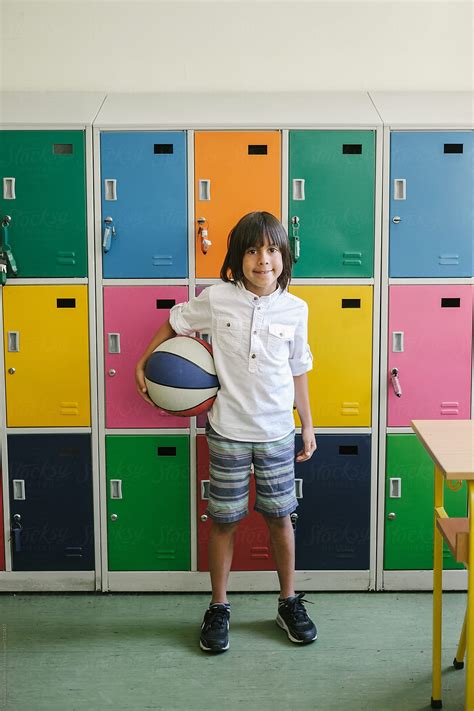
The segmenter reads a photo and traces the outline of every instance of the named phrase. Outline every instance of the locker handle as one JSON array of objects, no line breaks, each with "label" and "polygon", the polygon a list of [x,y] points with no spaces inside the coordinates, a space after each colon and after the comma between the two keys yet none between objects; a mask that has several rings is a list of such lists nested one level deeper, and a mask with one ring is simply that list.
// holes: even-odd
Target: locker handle
[{"label": "locker handle", "polygon": [[199,179],[199,201],[210,201],[211,199],[210,193],[211,183],[210,179]]},{"label": "locker handle", "polygon": [[390,478],[390,490],[389,497],[392,498],[401,498],[401,478],[397,477],[395,478]]},{"label": "locker handle", "polygon": [[398,374],[399,376],[399,371],[396,367],[391,370],[391,381],[394,392],[397,397],[401,397],[402,395],[402,389],[400,384]]},{"label": "locker handle", "polygon": [[406,200],[406,179],[394,179],[394,200]]},{"label": "locker handle", "polygon": [[8,334],[8,352],[18,352],[20,351],[19,340],[19,332],[17,331],[9,331]]},{"label": "locker handle", "polygon": [[295,495],[297,499],[302,499],[303,497],[303,479],[299,478],[295,478]]},{"label": "locker handle", "polygon": [[117,179],[105,179],[104,183],[105,201],[117,201]]},{"label": "locker handle", "polygon": [[305,179],[293,179],[292,183],[293,185],[293,201],[305,201]]},{"label": "locker handle", "polygon": [[25,480],[13,480],[13,500],[26,500],[25,487]]},{"label": "locker handle", "polygon": [[15,188],[15,177],[3,177],[3,198],[6,200],[11,200],[16,199]]},{"label": "locker handle", "polygon": [[397,353],[404,352],[404,332],[392,332],[392,352]]},{"label": "locker handle", "polygon": [[112,238],[116,237],[116,231],[113,220],[112,216],[107,216],[104,220],[105,227],[104,231],[102,244],[104,252],[105,253],[109,252],[112,244]]},{"label": "locker handle", "polygon": [[110,479],[110,498],[115,500],[123,498],[122,493],[122,480],[116,480],[112,479],[111,481]]},{"label": "locker handle", "polygon": [[205,480],[201,481],[201,500],[208,500],[209,498],[209,491],[210,481],[208,480]]},{"label": "locker handle", "polygon": [[121,352],[120,341],[120,333],[108,333],[108,350],[109,354],[118,354]]}]

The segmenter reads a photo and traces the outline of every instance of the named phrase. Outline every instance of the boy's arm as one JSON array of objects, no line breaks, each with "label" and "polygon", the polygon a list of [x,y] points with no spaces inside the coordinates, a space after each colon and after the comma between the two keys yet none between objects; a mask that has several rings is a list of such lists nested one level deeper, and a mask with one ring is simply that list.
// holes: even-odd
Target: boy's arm
[{"label": "boy's arm", "polygon": [[302,425],[302,430],[303,448],[297,453],[296,461],[305,461],[310,459],[317,446],[313,428],[312,418],[309,399],[307,372],[297,376],[293,376],[295,393],[295,403]]},{"label": "boy's arm", "polygon": [[148,359],[151,354],[161,343],[177,335],[170,325],[169,319],[162,324],[162,325],[155,334],[147,348],[137,363],[135,374],[137,389],[139,393],[147,402],[156,407],[152,400],[148,397],[145,381],[145,366]]}]

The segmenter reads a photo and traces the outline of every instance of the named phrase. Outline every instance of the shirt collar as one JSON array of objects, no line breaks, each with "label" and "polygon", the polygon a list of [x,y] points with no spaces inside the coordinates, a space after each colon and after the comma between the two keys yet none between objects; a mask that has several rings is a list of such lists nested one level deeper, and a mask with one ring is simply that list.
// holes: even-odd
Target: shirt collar
[{"label": "shirt collar", "polygon": [[277,289],[269,295],[259,296],[248,290],[245,287],[241,282],[236,282],[235,284],[240,290],[247,300],[254,303],[257,299],[266,303],[270,303],[278,297],[282,292],[281,286],[277,286]]}]

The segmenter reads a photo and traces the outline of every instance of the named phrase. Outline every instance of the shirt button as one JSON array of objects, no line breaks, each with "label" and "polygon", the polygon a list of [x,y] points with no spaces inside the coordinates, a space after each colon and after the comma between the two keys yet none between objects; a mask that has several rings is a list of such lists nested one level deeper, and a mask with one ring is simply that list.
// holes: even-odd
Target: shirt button
[{"label": "shirt button", "polygon": [[261,307],[259,306],[258,305],[257,310],[260,310]]},{"label": "shirt button", "polygon": [[256,359],[256,354],[255,353],[250,356],[254,359],[255,357]]},{"label": "shirt button", "polygon": [[257,332],[255,329],[253,332],[254,335],[258,333]]},{"label": "shirt button", "polygon": [[255,296],[254,299],[254,301],[257,301],[258,299],[259,298]]}]

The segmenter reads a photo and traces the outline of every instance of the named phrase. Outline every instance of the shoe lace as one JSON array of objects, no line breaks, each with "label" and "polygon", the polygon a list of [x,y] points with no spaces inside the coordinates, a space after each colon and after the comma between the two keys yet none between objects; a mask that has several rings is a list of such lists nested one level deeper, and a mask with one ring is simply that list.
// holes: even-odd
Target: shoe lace
[{"label": "shoe lace", "polygon": [[296,622],[306,622],[309,618],[305,608],[305,603],[314,604],[314,603],[308,600],[303,601],[303,597],[305,596],[305,593],[299,593],[294,599],[286,602],[286,604],[290,609],[293,616]]},{"label": "shoe lace", "polygon": [[225,627],[227,623],[228,616],[225,608],[215,607],[208,610],[206,614],[206,629],[220,629]]}]

